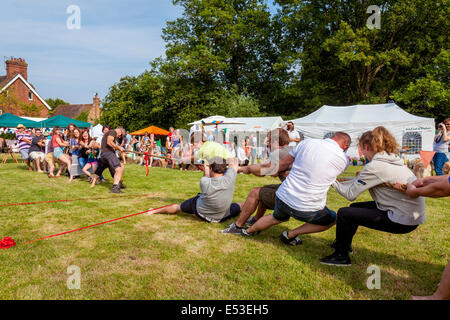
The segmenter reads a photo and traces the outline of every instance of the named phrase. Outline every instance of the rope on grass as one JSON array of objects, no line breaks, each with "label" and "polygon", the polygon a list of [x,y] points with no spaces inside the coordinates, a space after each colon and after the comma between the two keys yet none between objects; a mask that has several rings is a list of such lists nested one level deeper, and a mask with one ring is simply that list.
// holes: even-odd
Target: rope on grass
[{"label": "rope on grass", "polygon": [[[139,215],[149,212],[164,208],[169,206],[171,205],[167,205],[162,207],[148,210],[132,214],[114,219],[98,223],[84,227],[79,228],[47,236],[37,239],[29,241],[24,242],[21,244],[25,244],[32,243],[38,241],[55,237],[74,232],[101,225],[104,224],[120,220]],[[10,237],[6,237],[2,240],[0,240],[0,249],[7,249],[16,245],[15,241],[11,238]]]},{"label": "rope on grass", "polygon": [[22,203],[4,204],[0,205],[0,207],[15,206],[26,205],[30,205],[48,203],[64,202],[77,201],[99,200],[104,200],[113,198],[124,197],[143,197],[152,195],[150,194],[142,194],[140,195],[132,195],[116,196],[112,197],[94,198],[90,198],[72,199],[56,200],[42,201],[30,202]]}]

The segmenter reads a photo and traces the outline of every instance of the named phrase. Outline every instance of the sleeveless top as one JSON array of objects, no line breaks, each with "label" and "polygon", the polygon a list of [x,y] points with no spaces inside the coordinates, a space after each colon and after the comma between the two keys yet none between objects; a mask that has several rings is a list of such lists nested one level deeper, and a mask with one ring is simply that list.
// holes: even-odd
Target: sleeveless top
[{"label": "sleeveless top", "polygon": [[[438,138],[433,141],[433,151],[439,152],[442,153],[446,153],[448,152],[448,148],[450,141],[445,142],[443,133],[442,132]],[[450,133],[447,133],[448,136],[450,136]]]}]

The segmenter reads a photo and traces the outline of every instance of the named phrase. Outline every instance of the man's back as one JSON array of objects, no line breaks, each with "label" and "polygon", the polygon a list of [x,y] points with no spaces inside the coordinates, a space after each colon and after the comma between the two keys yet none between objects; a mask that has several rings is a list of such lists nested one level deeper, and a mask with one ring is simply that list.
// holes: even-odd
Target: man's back
[{"label": "man's back", "polygon": [[346,168],[348,164],[348,159],[342,149],[334,140],[328,139],[323,140],[315,139],[310,139],[300,142],[295,149],[290,152],[290,155],[295,158],[292,168],[287,178],[277,192],[278,198],[287,204],[292,208],[301,211],[315,211],[323,209],[326,204],[326,200],[328,189],[335,180]]},{"label": "man's back", "polygon": [[197,202],[197,209],[199,213],[213,219],[220,220],[229,213],[229,208],[232,202],[235,188],[235,184],[237,173],[234,168],[228,168],[223,176],[212,178],[206,176],[201,178],[200,183],[200,187],[202,192]]}]

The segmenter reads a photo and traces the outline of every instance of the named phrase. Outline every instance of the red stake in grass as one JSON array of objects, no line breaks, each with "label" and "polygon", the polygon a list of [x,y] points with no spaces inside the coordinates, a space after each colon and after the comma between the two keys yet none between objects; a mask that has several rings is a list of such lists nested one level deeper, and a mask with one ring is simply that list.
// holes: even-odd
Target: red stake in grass
[{"label": "red stake in grass", "polygon": [[0,249],[7,249],[16,245],[15,241],[12,238],[8,237],[4,237],[4,239],[2,240],[0,240]]}]

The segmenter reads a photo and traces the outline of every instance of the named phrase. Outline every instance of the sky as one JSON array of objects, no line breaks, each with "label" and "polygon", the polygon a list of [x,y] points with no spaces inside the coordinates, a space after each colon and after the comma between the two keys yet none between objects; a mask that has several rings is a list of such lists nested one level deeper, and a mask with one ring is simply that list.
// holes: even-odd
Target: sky
[{"label": "sky", "polygon": [[[24,58],[28,64],[28,80],[32,83],[43,98],[61,98],[73,104],[84,103],[92,103],[92,99],[97,91],[102,100],[110,87],[126,75],[138,75],[148,68],[151,60],[164,54],[164,42],[161,37],[162,29],[168,21],[176,19],[182,12],[180,8],[173,5],[171,0],[44,0],[2,0],[0,15],[0,75],[6,75],[4,60],[11,57]],[[72,14],[66,11],[70,5],[77,5],[80,9],[80,29],[71,30],[67,28],[67,21]]]},{"label": "sky", "polygon": [[[182,14],[181,7],[172,5],[172,0],[1,0],[0,23],[0,75],[6,75],[4,60],[12,57],[25,59],[28,64],[28,79],[43,98],[60,98],[72,104],[92,103],[93,97],[97,92],[102,100],[112,85],[120,81],[121,77],[128,75],[138,75],[149,68],[149,64],[153,59],[164,55],[165,44],[161,37],[166,22],[174,20]],[[80,29],[68,29],[67,24],[68,19],[73,24],[72,12],[66,12],[72,4],[80,8]],[[268,1],[273,11],[272,1]]]}]

